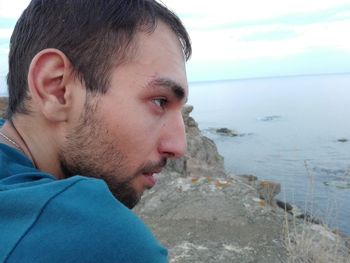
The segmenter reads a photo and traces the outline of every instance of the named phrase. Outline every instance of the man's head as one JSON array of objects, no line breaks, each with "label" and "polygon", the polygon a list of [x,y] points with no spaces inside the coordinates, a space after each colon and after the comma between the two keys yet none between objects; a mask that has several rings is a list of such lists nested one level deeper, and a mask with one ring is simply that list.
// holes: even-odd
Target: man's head
[{"label": "man's head", "polygon": [[181,109],[188,96],[185,62],[191,54],[190,42],[186,31],[176,16],[158,3],[150,0],[85,0],[44,0],[38,1],[34,0],[19,20],[11,40],[10,61],[10,70],[8,78],[10,107],[9,116],[22,121],[31,134],[25,137],[32,141],[27,142],[40,169],[52,173],[58,177],[63,178],[78,174],[85,176],[103,179],[108,185],[112,193],[128,207],[133,207],[140,198],[144,190],[152,187],[155,182],[153,174],[159,172],[166,163],[167,158],[177,158],[184,154],[186,147],[185,135]]},{"label": "man's head", "polygon": [[9,60],[9,72],[7,80],[9,91],[9,105],[7,114],[10,119],[16,112],[24,113],[28,112],[25,103],[28,96],[27,78],[29,66],[32,60],[37,53],[47,48],[55,48],[63,52],[70,61],[75,73],[85,84],[88,91],[100,93],[105,93],[108,88],[110,69],[125,62],[133,52],[133,40],[137,32],[141,31],[151,33],[159,21],[163,21],[178,37],[183,47],[184,54],[187,60],[191,54],[191,47],[188,35],[180,20],[170,11],[162,5],[153,0],[33,0],[24,12],[17,23],[11,38]]}]

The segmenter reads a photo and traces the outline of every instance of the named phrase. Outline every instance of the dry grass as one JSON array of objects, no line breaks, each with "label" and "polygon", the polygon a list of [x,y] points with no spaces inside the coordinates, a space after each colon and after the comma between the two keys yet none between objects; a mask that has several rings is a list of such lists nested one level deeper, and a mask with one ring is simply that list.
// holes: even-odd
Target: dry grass
[{"label": "dry grass", "polygon": [[286,219],[285,223],[284,234],[285,246],[288,256],[286,262],[291,263],[350,263],[350,253],[349,248],[346,247],[344,239],[339,235],[332,232],[324,226],[312,224],[305,221],[301,223],[296,221],[295,217],[290,225],[290,219]]},{"label": "dry grass", "polygon": [[[286,262],[289,263],[350,263],[350,250],[344,238],[338,234],[334,233],[325,225],[318,225],[310,223],[305,220],[296,219],[295,215],[291,215],[285,212],[285,221],[283,234],[284,238],[284,245],[288,255]],[[309,215],[313,216],[314,214],[312,200],[314,185],[314,180],[315,176],[310,172],[307,162],[305,162],[305,167],[308,173],[309,179],[309,194],[307,200],[305,200],[305,214],[307,209]],[[335,211],[330,211],[333,216]]]}]

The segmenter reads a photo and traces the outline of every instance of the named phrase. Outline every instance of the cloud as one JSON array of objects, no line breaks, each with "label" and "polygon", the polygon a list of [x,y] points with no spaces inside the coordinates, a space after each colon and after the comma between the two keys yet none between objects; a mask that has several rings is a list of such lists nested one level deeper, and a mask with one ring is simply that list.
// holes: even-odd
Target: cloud
[{"label": "cloud", "polygon": [[7,18],[18,19],[21,14],[28,4],[29,2],[29,0],[0,0],[0,18]]},{"label": "cloud", "polygon": [[3,28],[13,28],[16,22],[16,19],[12,18],[8,18],[0,17],[0,29]]},{"label": "cloud", "polygon": [[255,78],[260,77],[282,76],[310,74],[321,74],[344,73],[349,72],[350,66],[350,52],[338,51],[334,51],[333,49],[321,48],[315,48],[310,50],[309,50],[285,57],[255,58],[247,59],[245,58],[237,60],[233,63],[228,61],[215,61],[211,63],[199,63],[196,61],[191,61],[188,65],[188,73],[190,82],[229,79]]},{"label": "cloud", "polygon": [[0,28],[0,41],[1,39],[5,40],[9,40],[11,36],[13,29],[14,28]]},{"label": "cloud", "polygon": [[244,41],[262,41],[260,40],[269,41],[274,41],[290,39],[294,38],[298,36],[297,32],[293,30],[289,30],[285,29],[287,30],[273,30],[265,32],[262,31],[256,32],[252,34],[244,36],[239,40]]},{"label": "cloud", "polygon": [[176,0],[166,0],[165,3],[176,11],[184,21],[186,26],[193,30],[208,29],[215,29],[227,26],[240,26],[262,24],[269,24],[278,22],[283,23],[301,23],[316,22],[330,16],[338,12],[345,12],[342,10],[349,10],[349,0],[295,0],[291,1],[269,0],[262,1],[254,0],[237,1],[225,0],[216,0],[215,4],[211,1],[198,1]]},{"label": "cloud", "polygon": [[[327,50],[318,56],[326,56],[326,51],[333,54],[340,51],[347,55],[350,51],[350,39],[346,34],[350,27],[350,0],[295,0],[291,1],[271,0],[247,0],[243,1],[221,0],[212,1],[206,0],[197,1],[179,0],[162,0],[167,6],[180,16],[189,32],[193,45],[193,55],[189,65],[193,68],[194,64],[198,69],[205,68],[212,75],[219,74],[222,68],[217,65],[224,65],[230,68],[234,68],[243,75],[248,75],[252,72],[258,72],[255,65],[264,65],[263,61],[277,65],[273,61],[288,61],[297,65],[302,65],[296,59],[311,58],[306,55],[314,50]],[[15,22],[30,0],[0,0],[0,56],[7,58],[8,47],[4,43],[9,40]],[[247,65],[243,67],[235,66],[239,64]],[[277,74],[280,67],[274,69]],[[250,63],[253,61],[259,61],[259,63]],[[244,73],[245,69],[249,73]]]},{"label": "cloud", "polygon": [[[292,9],[290,13],[284,16],[279,16],[287,10],[284,9],[270,17],[265,19],[247,19],[233,23],[222,24],[216,23],[208,23],[212,18],[202,21],[204,23],[192,23],[192,27],[189,28],[194,48],[193,59],[201,61],[236,61],[240,59],[245,59],[265,57],[284,57],[301,53],[314,48],[326,48],[349,51],[350,47],[350,40],[344,32],[347,32],[350,27],[350,4],[335,5],[331,6],[329,1],[320,1],[320,6],[316,6],[310,12],[310,9],[301,7]],[[295,10],[302,10],[302,13],[296,13]],[[328,2],[329,9],[323,9],[328,6],[324,3]],[[305,1],[308,3],[314,1]],[[196,16],[191,19],[195,20]],[[309,9],[309,13],[305,12]]]}]

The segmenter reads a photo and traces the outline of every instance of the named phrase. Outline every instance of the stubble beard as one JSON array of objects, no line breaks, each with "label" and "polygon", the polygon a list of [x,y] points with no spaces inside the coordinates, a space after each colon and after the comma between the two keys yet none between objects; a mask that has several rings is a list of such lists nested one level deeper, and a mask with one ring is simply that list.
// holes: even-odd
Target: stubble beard
[{"label": "stubble beard", "polygon": [[111,140],[103,122],[96,115],[97,103],[92,104],[88,100],[85,106],[85,110],[80,119],[79,123],[73,131],[67,135],[66,144],[60,149],[59,158],[62,172],[66,178],[77,175],[100,179],[104,180],[113,195],[117,199],[127,207],[131,209],[139,202],[141,195],[135,191],[131,185],[131,181],[142,173],[142,168],[138,169],[133,175],[127,174],[125,165],[128,163],[126,156],[115,148],[117,142]]}]

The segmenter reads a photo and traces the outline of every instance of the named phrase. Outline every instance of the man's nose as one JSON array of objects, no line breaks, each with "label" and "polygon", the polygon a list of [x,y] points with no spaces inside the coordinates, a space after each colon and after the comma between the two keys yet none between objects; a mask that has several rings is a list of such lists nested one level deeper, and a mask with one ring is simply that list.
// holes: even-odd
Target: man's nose
[{"label": "man's nose", "polygon": [[159,147],[159,151],[161,155],[167,158],[179,158],[185,154],[187,147],[186,135],[185,130],[185,126],[181,112],[180,113],[174,114],[174,116],[168,119],[168,121],[164,124],[162,132],[162,138]]}]

